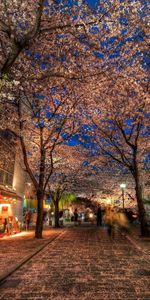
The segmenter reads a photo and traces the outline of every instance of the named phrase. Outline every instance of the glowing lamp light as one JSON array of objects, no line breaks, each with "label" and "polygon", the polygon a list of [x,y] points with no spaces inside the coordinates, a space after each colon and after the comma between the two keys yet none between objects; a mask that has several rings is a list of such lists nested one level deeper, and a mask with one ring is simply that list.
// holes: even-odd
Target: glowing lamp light
[{"label": "glowing lamp light", "polygon": [[123,184],[120,184],[120,188],[125,189],[126,188],[126,184],[125,183],[121,183]]},{"label": "glowing lamp light", "polygon": [[93,218],[93,213],[89,213],[89,218]]},{"label": "glowing lamp light", "polygon": [[104,201],[108,204],[111,204],[111,199],[107,199]]}]

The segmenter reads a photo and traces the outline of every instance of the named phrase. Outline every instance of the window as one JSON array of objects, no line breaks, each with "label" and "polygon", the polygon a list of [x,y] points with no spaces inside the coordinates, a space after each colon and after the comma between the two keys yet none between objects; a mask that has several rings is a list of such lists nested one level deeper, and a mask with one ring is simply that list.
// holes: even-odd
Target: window
[{"label": "window", "polygon": [[5,185],[12,186],[13,182],[13,175],[1,169],[0,170],[0,184]]},{"label": "window", "polygon": [[13,175],[8,173],[5,173],[5,185],[12,186],[13,182]]}]

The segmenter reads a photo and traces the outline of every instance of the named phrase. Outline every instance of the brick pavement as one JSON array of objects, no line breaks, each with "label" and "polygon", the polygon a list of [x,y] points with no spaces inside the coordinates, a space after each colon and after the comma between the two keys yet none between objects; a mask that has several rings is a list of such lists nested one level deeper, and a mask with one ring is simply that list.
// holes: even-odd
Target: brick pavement
[{"label": "brick pavement", "polygon": [[18,263],[23,259],[34,251],[40,246],[44,245],[47,241],[48,239],[52,239],[58,235],[62,230],[50,229],[48,230],[44,230],[43,233],[43,239],[35,239],[34,236],[34,231],[22,232],[22,233],[11,236],[5,237],[1,239],[0,240],[0,276]]},{"label": "brick pavement", "polygon": [[150,237],[146,238],[148,237],[141,237],[140,234],[140,227],[138,226],[132,226],[130,231],[130,235],[129,235],[133,241],[135,241],[136,244],[140,247],[143,252],[145,252],[149,260],[150,258]]},{"label": "brick pavement", "polygon": [[1,287],[0,299],[3,300],[48,300],[108,300],[150,300],[150,266],[144,256],[140,255],[130,243],[124,237],[116,236],[113,241],[107,236],[104,229],[98,229],[94,227],[78,227],[69,229],[54,241],[46,247],[26,264],[9,277]]}]

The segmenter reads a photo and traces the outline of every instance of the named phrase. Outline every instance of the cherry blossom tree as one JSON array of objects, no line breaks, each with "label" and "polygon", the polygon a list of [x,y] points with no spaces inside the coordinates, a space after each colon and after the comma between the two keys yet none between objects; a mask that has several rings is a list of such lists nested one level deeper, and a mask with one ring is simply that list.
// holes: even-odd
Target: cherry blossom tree
[{"label": "cherry blossom tree", "polygon": [[65,192],[65,182],[61,181],[62,182],[57,183],[57,187],[55,187],[55,191],[50,191],[50,194],[54,205],[55,213],[54,212],[55,220],[55,228],[59,228],[60,226],[59,222],[60,214],[60,208],[64,209],[63,208],[68,206],[72,202],[76,200],[76,196],[75,193],[71,193]]},{"label": "cherry blossom tree", "polygon": [[[81,174],[82,167],[82,163],[85,158],[81,146],[72,146],[66,143],[66,144],[58,146],[53,156],[53,173],[49,180],[48,186],[49,188],[49,192],[48,192],[51,196],[52,197],[55,209],[55,227],[59,227],[59,213],[60,205],[68,203],[75,200],[75,194],[76,194],[75,190],[76,188],[74,184],[74,177],[80,172]],[[70,143],[70,141],[67,142]]]},{"label": "cherry blossom tree", "polygon": [[1,76],[7,75],[11,78],[20,78],[23,76],[31,80],[36,78],[41,79],[49,77],[80,79],[94,76],[97,74],[108,74],[114,69],[128,65],[136,62],[147,61],[142,58],[147,56],[148,23],[147,2],[146,0],[143,5],[140,0],[133,1],[132,3],[111,0],[109,1],[93,2],[93,7],[83,1],[77,1],[70,3],[65,1],[59,2],[47,0],[26,1],[14,0],[0,0],[0,43],[1,47],[0,56]]},{"label": "cherry blossom tree", "polygon": [[[76,1],[72,3],[64,1],[38,0],[34,1],[30,0],[25,1],[17,0],[0,0],[0,87],[0,111],[2,128],[11,127],[12,131],[18,130],[18,116],[19,118],[19,135],[26,167],[41,200],[44,195],[45,185],[49,180],[48,173],[46,180],[45,165],[48,161],[50,175],[52,171],[52,152],[62,137],[62,131],[67,130],[66,136],[69,137],[69,122],[71,122],[71,134],[74,130],[74,125],[72,109],[74,109],[74,100],[66,101],[68,91],[75,93],[72,98],[78,100],[78,123],[90,123],[89,115],[93,114],[94,122],[99,116],[99,104],[106,98],[109,112],[116,99],[116,94],[111,98],[111,92],[117,77],[121,80],[122,76],[128,82],[133,80],[137,82],[143,97],[143,90],[148,92],[147,76],[146,72],[148,52],[148,24],[147,1],[142,2],[138,0],[132,2],[115,0],[95,2],[94,6],[90,6],[88,2],[82,1]],[[39,204],[39,215],[38,224],[41,224],[36,230],[36,236],[41,236],[42,225],[41,221],[42,217],[42,204]],[[55,92],[57,86],[64,93],[64,100],[56,97],[51,96],[51,92]],[[122,91],[125,80],[118,86]],[[38,189],[37,180],[42,188]],[[99,94],[101,90],[101,100],[99,102]],[[137,102],[133,96],[135,107]],[[32,155],[33,150],[38,155]],[[121,102],[122,95],[119,95],[121,100],[116,100]],[[94,106],[97,100],[98,106]],[[107,112],[107,106],[103,111]]]},{"label": "cherry blossom tree", "polygon": [[108,157],[120,165],[120,168],[124,168],[130,172],[135,183],[135,189],[141,225],[141,233],[144,237],[149,234],[144,206],[141,191],[141,180],[144,169],[145,161],[150,149],[148,127],[149,129],[149,108],[148,93],[143,92],[143,88],[134,81],[126,82],[123,78],[119,78],[110,83],[111,87],[108,84],[107,93],[102,94],[103,86],[100,92],[99,100],[100,100],[99,110],[96,111],[92,117],[94,125],[92,134],[95,140],[96,146],[104,157]]},{"label": "cherry blossom tree", "polygon": [[[11,115],[12,111],[10,108],[12,106],[15,113],[14,116],[15,126],[10,127],[11,130],[17,138],[20,146],[20,149],[23,155],[25,170],[29,175],[35,189],[38,203],[38,213],[36,226],[35,237],[40,238],[42,237],[43,221],[43,201],[50,178],[53,172],[54,163],[53,160],[53,155],[57,148],[68,140],[77,129],[75,121],[76,115],[76,108],[77,102],[72,93],[66,90],[66,87],[61,87],[61,89],[50,89],[49,95],[46,93],[34,93],[29,96],[26,95],[25,91],[19,91],[17,98],[10,100],[9,110],[7,110],[7,114]],[[6,104],[4,100],[4,108]]]}]

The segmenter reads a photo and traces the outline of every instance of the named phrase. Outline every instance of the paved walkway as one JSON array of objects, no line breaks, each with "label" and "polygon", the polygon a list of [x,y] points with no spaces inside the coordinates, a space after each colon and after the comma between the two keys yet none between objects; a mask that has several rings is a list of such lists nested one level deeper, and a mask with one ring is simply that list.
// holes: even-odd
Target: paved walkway
[{"label": "paved walkway", "polygon": [[18,234],[11,236],[7,236],[1,239],[0,240],[0,278],[3,273],[8,271],[11,267],[12,268],[22,260],[41,246],[47,243],[47,241],[52,239],[56,237],[63,230],[55,229],[50,229],[48,230],[44,230],[43,233],[43,239],[36,239],[34,238],[35,234],[34,231],[27,231],[29,232],[24,231]]},{"label": "paved walkway", "polygon": [[131,228],[130,235],[129,235],[134,242],[140,247],[142,251],[146,253],[146,254],[150,261],[150,237],[146,238],[148,237],[141,237],[140,232],[140,227],[138,226],[132,226]]},{"label": "paved walkway", "polygon": [[0,288],[0,299],[7,300],[17,299],[18,300],[108,300],[150,300],[150,266],[146,258],[136,251],[134,247],[123,237],[116,236],[112,241],[107,235],[104,229],[98,229],[94,227],[78,227],[68,229],[55,240],[47,246],[27,263],[9,277]]}]

